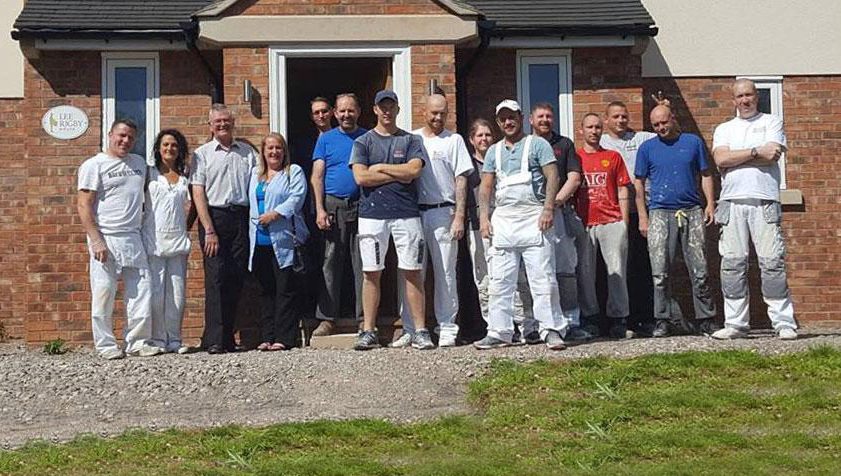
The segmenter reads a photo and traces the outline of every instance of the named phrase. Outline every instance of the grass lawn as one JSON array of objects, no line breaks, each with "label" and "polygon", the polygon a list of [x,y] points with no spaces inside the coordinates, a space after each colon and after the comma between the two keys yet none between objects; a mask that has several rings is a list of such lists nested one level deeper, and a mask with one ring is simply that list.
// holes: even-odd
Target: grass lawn
[{"label": "grass lawn", "polygon": [[503,360],[495,363],[491,373],[470,385],[470,397],[477,410],[475,415],[447,418],[425,423],[401,425],[369,420],[276,425],[264,428],[228,427],[204,431],[133,432],[112,440],[85,437],[64,445],[36,443],[12,452],[0,452],[0,474],[162,474],[377,475],[708,474],[841,474],[841,351],[823,347],[804,353],[770,357],[742,351],[656,355],[629,360],[592,359],[569,362],[545,361],[522,365]]}]

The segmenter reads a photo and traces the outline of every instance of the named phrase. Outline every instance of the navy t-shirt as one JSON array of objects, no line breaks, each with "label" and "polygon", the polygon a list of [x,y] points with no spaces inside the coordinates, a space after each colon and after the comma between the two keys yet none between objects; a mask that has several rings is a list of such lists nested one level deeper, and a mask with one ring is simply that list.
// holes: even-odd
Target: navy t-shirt
[{"label": "navy t-shirt", "polygon": [[319,136],[312,155],[312,161],[321,160],[325,161],[324,190],[326,194],[338,197],[356,199],[359,194],[359,189],[355,181],[351,169],[347,166],[355,140],[368,131],[360,127],[350,133],[345,133],[341,128],[337,127]]},{"label": "navy t-shirt", "polygon": [[646,178],[650,183],[650,209],[663,209],[674,210],[699,206],[701,202],[697,183],[698,175],[709,168],[704,143],[698,136],[682,132],[677,138],[668,141],[658,137],[647,141],[640,145],[637,154],[634,175],[640,178]]},{"label": "navy t-shirt", "polygon": [[[399,128],[393,135],[385,136],[371,130],[357,138],[354,142],[349,165],[360,164],[370,167],[376,164],[405,164],[412,159],[420,159],[425,164],[428,160],[421,138]],[[374,187],[363,187],[358,207],[359,217],[375,219],[389,219],[419,217],[417,181],[415,180],[408,184],[393,182]]]}]

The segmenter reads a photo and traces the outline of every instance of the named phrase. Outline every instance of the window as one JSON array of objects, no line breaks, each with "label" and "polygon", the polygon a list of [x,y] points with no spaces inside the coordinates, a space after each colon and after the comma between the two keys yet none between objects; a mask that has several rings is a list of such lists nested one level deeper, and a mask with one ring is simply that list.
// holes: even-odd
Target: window
[{"label": "window", "polygon": [[[517,57],[518,99],[526,115],[530,110],[532,105],[539,102],[546,102],[551,103],[555,111],[555,131],[567,137],[572,137],[573,133],[570,56],[567,50],[518,50]],[[530,126],[526,120],[524,125],[526,132],[530,132]]]},{"label": "window", "polygon": [[[742,76],[737,78],[751,79],[756,85],[758,96],[758,108],[760,112],[774,115],[784,120],[783,108],[782,85],[782,76]],[[780,189],[786,189],[786,172],[785,153],[779,161],[781,182]]]},{"label": "window", "polygon": [[155,137],[159,129],[159,62],[158,55],[153,53],[103,53],[102,80],[103,103],[102,107],[103,149],[107,148],[107,134],[114,119],[131,118],[138,126],[137,140],[132,152],[150,160]]}]

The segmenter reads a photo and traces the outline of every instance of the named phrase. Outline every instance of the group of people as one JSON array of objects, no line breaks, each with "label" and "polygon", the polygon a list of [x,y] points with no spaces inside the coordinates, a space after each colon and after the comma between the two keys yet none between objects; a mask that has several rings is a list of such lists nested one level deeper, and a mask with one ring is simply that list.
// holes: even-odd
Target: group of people
[{"label": "group of people", "polygon": [[[762,291],[774,329],[782,340],[798,337],[786,278],[780,216],[778,160],[787,147],[780,119],[760,112],[755,84],[740,78],[732,87],[737,116],[716,128],[710,162],[702,139],[681,131],[668,101],[660,99],[649,115],[654,133],[630,131],[628,109],[621,101],[608,104],[604,114],[588,113],[580,120],[581,148],[555,131],[553,106],[538,102],[527,112],[510,98],[497,104],[494,119],[503,139],[495,142],[494,124],[479,118],[470,125],[467,145],[460,135],[446,129],[449,102],[443,94],[430,94],[424,105],[424,127],[408,133],[398,127],[399,101],[393,90],[379,90],[374,99],[375,128],[366,130],[357,123],[363,108],[355,94],[340,94],[332,107],[324,97],[312,101],[312,118],[320,133],[311,152],[311,173],[292,162],[289,144],[281,134],[269,133],[257,149],[234,137],[234,115],[223,105],[213,105],[208,116],[212,139],[188,156],[186,139],[175,129],[160,131],[153,148],[154,166],[130,152],[138,129],[130,120],[116,120],[108,135],[107,150],[83,162],[78,175],[79,211],[90,251],[93,332],[96,349],[106,360],[125,356],[113,335],[112,311],[119,276],[124,280],[126,309],[125,353],[141,356],[187,351],[180,338],[190,227],[196,215],[205,273],[205,326],[201,347],[211,354],[235,351],[234,318],[246,267],[261,285],[262,340],[258,350],[286,350],[296,345],[303,276],[310,264],[306,244],[311,235],[320,237],[320,281],[316,300],[317,336],[334,333],[338,317],[360,318],[355,350],[380,347],[376,325],[386,253],[392,240],[397,255],[399,303],[404,333],[389,346],[422,349],[455,346],[459,336],[456,267],[459,240],[466,237],[487,336],[472,344],[480,350],[525,343],[544,343],[551,349],[563,349],[566,341],[583,341],[598,337],[603,316],[609,337],[624,338],[629,332],[657,337],[694,331],[720,339],[744,338],[749,327],[747,270],[749,241],[754,243],[762,276]],[[725,326],[714,323],[717,312],[709,283],[705,253],[705,228],[714,222],[722,227],[719,243]],[[679,243],[689,272],[695,317],[685,320],[674,297],[672,271]],[[426,328],[424,273],[432,266],[435,328]],[[602,311],[595,289],[599,255],[607,274],[607,302]],[[716,206],[712,162],[721,170],[722,191]],[[532,134],[523,131],[527,116]]]}]

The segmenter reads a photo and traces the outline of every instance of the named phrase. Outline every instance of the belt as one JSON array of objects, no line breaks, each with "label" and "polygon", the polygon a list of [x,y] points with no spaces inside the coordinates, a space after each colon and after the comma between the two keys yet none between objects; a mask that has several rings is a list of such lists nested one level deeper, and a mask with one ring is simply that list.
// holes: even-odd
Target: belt
[{"label": "belt", "polygon": [[214,210],[226,212],[233,212],[248,211],[249,207],[242,205],[235,205],[231,204],[233,205],[228,205],[220,207],[216,206],[210,206],[209,209]]},{"label": "belt", "polygon": [[340,201],[349,204],[353,204],[358,202],[359,201],[359,197],[341,197],[329,194],[325,194],[325,197],[329,198],[332,200]]},{"label": "belt", "polygon": [[451,202],[440,202],[442,203],[434,204],[419,204],[418,206],[421,211],[425,211],[433,209],[442,208],[444,207],[455,206],[455,204]]}]

